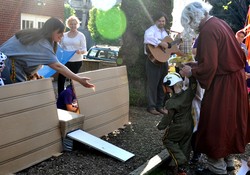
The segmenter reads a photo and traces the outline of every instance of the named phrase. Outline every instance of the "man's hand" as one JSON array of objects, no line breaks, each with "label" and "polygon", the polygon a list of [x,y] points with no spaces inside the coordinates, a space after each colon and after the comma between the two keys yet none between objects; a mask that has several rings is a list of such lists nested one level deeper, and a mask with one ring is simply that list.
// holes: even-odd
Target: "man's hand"
[{"label": "man's hand", "polygon": [[192,70],[191,72],[192,68],[190,66],[186,65],[183,66],[185,67],[182,67],[179,73],[180,73],[182,77],[186,77],[185,76],[189,78],[190,77],[192,76]]}]

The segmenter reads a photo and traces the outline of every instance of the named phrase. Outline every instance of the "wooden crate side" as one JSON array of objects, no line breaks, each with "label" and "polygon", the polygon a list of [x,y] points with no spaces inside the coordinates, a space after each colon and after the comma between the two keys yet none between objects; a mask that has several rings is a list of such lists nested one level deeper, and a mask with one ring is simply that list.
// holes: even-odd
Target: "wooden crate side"
[{"label": "wooden crate side", "polygon": [[48,107],[38,108],[36,110],[20,112],[20,113],[12,115],[8,115],[7,117],[0,118],[0,126],[1,130],[0,135],[0,146],[14,142],[15,142],[22,139],[32,137],[32,136],[53,128],[58,128],[59,130],[59,121],[57,117],[56,107],[54,106],[46,106]]},{"label": "wooden crate side", "polygon": [[34,165],[43,161],[51,157],[59,152],[61,152],[62,148],[62,146],[61,142],[56,142],[55,144],[42,148],[44,149],[39,150],[19,159],[16,159],[12,161],[5,164],[0,165],[0,174],[10,174],[15,173],[22,170]]},{"label": "wooden crate side", "polygon": [[129,95],[127,73],[126,66],[122,66],[118,67],[115,67],[80,73],[79,76],[86,77],[90,77],[92,83],[96,84],[96,89],[95,93],[92,89],[87,89],[82,87],[79,83],[73,81],[73,83],[78,101],[78,104],[80,109],[80,113],[84,114],[85,118],[84,123],[84,129],[97,136],[102,136],[112,132],[117,129],[122,127],[128,123],[129,114]]},{"label": "wooden crate side", "polygon": [[89,133],[98,137],[101,137],[110,133],[111,133],[120,128],[123,128],[125,124],[127,124],[128,121],[126,117],[122,118],[119,118],[119,119],[106,124],[107,125],[102,125],[96,128],[93,128],[89,130],[85,130]]},{"label": "wooden crate side", "polygon": [[26,168],[50,157],[54,154],[62,152],[62,144],[55,99],[54,91],[51,79],[41,79],[43,80],[38,80],[7,85],[0,88],[0,105],[3,109],[1,107],[0,116],[0,174],[11,174]]},{"label": "wooden crate side", "polygon": [[50,79],[41,79],[34,81],[20,82],[20,83],[5,85],[6,86],[1,86],[0,100],[2,101],[3,100],[6,98],[16,97],[21,96],[27,94],[37,93],[43,91],[53,91],[52,80],[52,79],[48,78]]},{"label": "wooden crate side", "polygon": [[[61,135],[57,127],[53,129],[47,130],[42,133],[36,134],[38,135],[33,135],[31,138],[27,139],[20,140],[18,141],[14,144],[7,145],[4,147],[0,147],[0,153],[1,154],[0,161],[0,165],[2,165],[10,162],[17,159],[20,159],[28,155],[43,149],[48,146],[62,142],[61,141]],[[17,148],[21,148],[22,149],[17,149]]]},{"label": "wooden crate side", "polygon": [[[113,109],[109,111],[105,111],[101,113],[99,113],[95,115],[90,116],[89,118],[85,119],[84,128],[82,129],[86,130],[90,130],[95,129],[99,127],[102,127],[103,125],[107,125],[112,122],[122,119],[127,120],[126,123],[128,122],[128,115],[127,110],[129,109],[129,105],[128,104],[124,104],[124,105]],[[122,127],[123,125],[119,126]]]}]

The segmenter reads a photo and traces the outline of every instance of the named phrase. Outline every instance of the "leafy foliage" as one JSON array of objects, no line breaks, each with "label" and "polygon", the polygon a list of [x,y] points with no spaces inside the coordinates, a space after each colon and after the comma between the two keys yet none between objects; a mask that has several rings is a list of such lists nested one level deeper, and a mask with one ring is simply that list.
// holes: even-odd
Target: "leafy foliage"
[{"label": "leafy foliage", "polygon": [[208,0],[209,2],[213,7],[212,11],[211,9],[211,14],[215,16],[224,20],[230,25],[234,32],[236,32],[241,29],[244,28],[245,23],[248,9],[248,7],[250,4],[250,0]]},{"label": "leafy foliage", "polygon": [[66,19],[71,16],[74,15],[75,15],[75,10],[67,3],[65,3],[64,6],[64,18]]},{"label": "leafy foliage", "polygon": [[129,83],[130,89],[130,105],[143,106],[146,104],[146,85],[145,62],[146,56],[144,55],[144,51],[143,38],[145,30],[155,23],[152,20],[152,16],[160,11],[166,13],[168,20],[166,28],[170,30],[172,18],[171,14],[173,9],[173,0],[135,0],[137,1],[131,0],[123,0],[122,2],[121,9],[125,12],[127,20],[127,28],[125,33],[122,38],[122,46],[120,51],[120,55],[123,59],[123,63],[127,66]]}]

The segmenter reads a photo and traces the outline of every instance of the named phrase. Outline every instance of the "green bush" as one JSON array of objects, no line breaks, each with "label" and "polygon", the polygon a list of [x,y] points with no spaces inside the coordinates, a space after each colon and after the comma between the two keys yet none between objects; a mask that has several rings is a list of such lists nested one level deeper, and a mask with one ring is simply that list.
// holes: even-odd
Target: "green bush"
[{"label": "green bush", "polygon": [[133,89],[132,86],[129,90],[129,97],[130,105],[133,106],[145,106],[147,105],[146,100],[145,92],[144,94],[141,90],[140,92],[140,89]]}]

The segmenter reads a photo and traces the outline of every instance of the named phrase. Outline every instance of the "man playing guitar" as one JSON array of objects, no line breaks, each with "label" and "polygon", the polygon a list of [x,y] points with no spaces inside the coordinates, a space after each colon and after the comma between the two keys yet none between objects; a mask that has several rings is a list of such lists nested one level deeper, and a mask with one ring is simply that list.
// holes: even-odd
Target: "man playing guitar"
[{"label": "man playing guitar", "polygon": [[155,115],[163,114],[167,114],[167,110],[164,108],[164,104],[165,96],[162,85],[163,79],[166,74],[167,76],[168,70],[168,66],[167,57],[165,62],[161,62],[157,61],[148,48],[147,45],[151,45],[155,47],[161,46],[161,48],[166,49],[169,47],[169,44],[163,40],[168,34],[164,28],[166,24],[167,19],[165,14],[161,12],[161,13],[157,14],[152,18],[155,22],[155,24],[147,29],[145,32],[144,37],[145,51],[144,51],[148,58],[147,60],[146,58],[146,65],[147,87],[147,98],[148,104],[147,111]]}]

